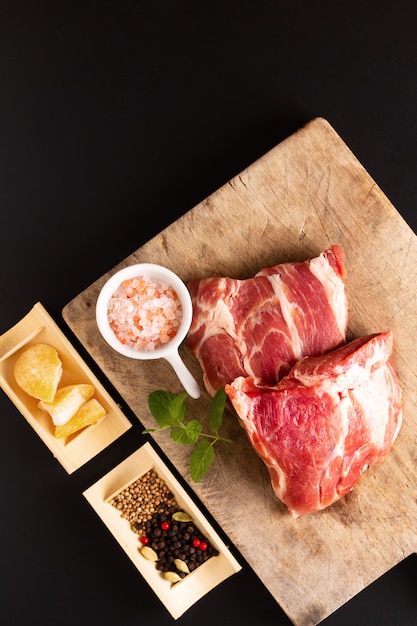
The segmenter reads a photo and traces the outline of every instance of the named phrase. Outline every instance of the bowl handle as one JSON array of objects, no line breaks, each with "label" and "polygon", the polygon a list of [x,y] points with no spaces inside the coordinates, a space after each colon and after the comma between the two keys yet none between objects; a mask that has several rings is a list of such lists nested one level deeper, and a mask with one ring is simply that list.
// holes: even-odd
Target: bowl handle
[{"label": "bowl handle", "polygon": [[177,350],[171,353],[171,354],[164,357],[172,366],[178,378],[183,386],[185,390],[191,397],[196,399],[200,397],[200,390],[199,386],[197,382],[182,360]]}]

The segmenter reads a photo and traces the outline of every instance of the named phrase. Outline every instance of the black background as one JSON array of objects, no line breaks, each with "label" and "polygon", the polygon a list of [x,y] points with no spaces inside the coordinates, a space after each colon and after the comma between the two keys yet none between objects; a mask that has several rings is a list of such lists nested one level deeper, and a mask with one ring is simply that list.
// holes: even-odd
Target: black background
[{"label": "black background", "polygon": [[[116,0],[74,2],[46,1],[0,1],[0,334],[13,325],[39,300],[95,368],[62,321],[62,308],[95,280],[263,154],[316,116],[326,117],[410,225],[417,233],[417,85],[417,4],[411,0],[369,2],[230,1],[217,2]],[[1,500],[0,607],[1,622],[10,626],[33,624],[170,625],[174,622],[80,493],[142,443],[138,420],[126,410],[135,425],[123,438],[69,477],[2,391],[0,395],[0,496]],[[243,570],[198,602],[177,623],[181,626],[228,626],[242,622],[265,626],[291,623],[245,562]],[[323,622],[327,626],[353,624],[406,626],[417,623],[416,555],[405,561]]]}]

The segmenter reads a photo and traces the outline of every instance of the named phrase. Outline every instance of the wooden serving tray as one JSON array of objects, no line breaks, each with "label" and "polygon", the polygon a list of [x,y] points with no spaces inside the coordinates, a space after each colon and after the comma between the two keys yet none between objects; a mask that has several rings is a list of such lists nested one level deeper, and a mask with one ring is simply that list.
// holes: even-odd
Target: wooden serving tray
[{"label": "wooden serving tray", "polygon": [[[22,414],[67,472],[71,473],[87,462],[130,428],[132,424],[124,415],[118,406],[50,316],[39,301],[33,307],[28,314],[0,337],[0,385]],[[45,412],[38,408],[38,401],[27,394],[16,383],[13,372],[15,362],[25,348],[38,343],[45,343],[54,347],[58,352],[63,365],[63,372],[59,387],[77,383],[89,383],[95,387],[94,396],[106,410],[106,416],[98,422],[68,437],[61,439],[55,438],[51,417]]]},{"label": "wooden serving tray", "polygon": [[[113,535],[158,597],[175,619],[179,618],[186,610],[217,585],[241,569],[241,567],[217,533],[150,444],[146,443],[140,448],[84,492],[84,496]],[[109,502],[114,496],[152,468],[169,488],[179,506],[188,514],[201,532],[218,551],[218,555],[201,565],[179,583],[172,586],[157,570],[154,562],[147,561],[140,553],[138,536],[131,530],[129,522],[121,517],[120,512]]]},{"label": "wooden serving tray", "polygon": [[[182,388],[166,362],[132,362],[114,353],[99,336],[94,313],[97,296],[106,279],[117,269],[136,262],[162,263],[184,279],[221,275],[243,278],[252,276],[261,268],[292,260],[304,261],[336,243],[345,248],[347,268],[346,289],[349,305],[349,337],[393,329],[395,341],[394,361],[404,393],[402,429],[390,455],[382,465],[368,469],[349,496],[324,511],[294,520],[274,497],[266,469],[248,443],[245,434],[231,413],[225,419],[225,434],[235,442],[218,446],[214,465],[201,483],[193,484],[188,474],[189,449],[174,443],[165,431],[154,436],[157,441],[296,626],[314,626],[407,556],[417,550],[416,422],[417,370],[413,340],[417,333],[417,238],[368,173],[325,119],[317,118],[285,140],[96,281],[63,309],[64,319],[146,427],[156,425],[147,407],[148,394],[156,388],[179,392]],[[208,416],[210,398],[205,391],[199,400],[189,400],[191,409],[203,419]],[[186,345],[181,346],[185,361],[202,386],[202,376],[197,362]]]}]

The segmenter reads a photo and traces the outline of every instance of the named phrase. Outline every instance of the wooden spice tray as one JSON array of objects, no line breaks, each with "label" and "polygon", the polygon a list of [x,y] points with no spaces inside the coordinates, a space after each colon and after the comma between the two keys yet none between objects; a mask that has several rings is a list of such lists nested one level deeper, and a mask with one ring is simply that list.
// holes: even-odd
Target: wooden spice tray
[{"label": "wooden spice tray", "polygon": [[[17,324],[0,336],[0,385],[5,392],[67,472],[71,473],[87,462],[130,428],[131,424],[81,357],[50,316],[42,304],[38,302]],[[35,343],[45,343],[54,347],[58,352],[63,365],[63,373],[59,386],[80,383],[91,383],[95,388],[94,396],[106,410],[106,416],[96,423],[68,437],[61,439],[55,437],[51,418],[46,412],[38,408],[38,400],[30,396],[17,385],[13,374],[14,365],[22,350]]]},{"label": "wooden spice tray", "polygon": [[[220,583],[241,569],[240,565],[211,525],[154,449],[150,443],[146,443],[84,492],[84,496],[113,535],[158,597],[175,619],[179,617],[198,600]],[[174,585],[167,581],[155,567],[155,563],[144,558],[139,551],[141,546],[138,535],[130,528],[130,524],[110,502],[113,497],[151,469],[153,469],[166,484],[174,496],[177,503],[192,519],[201,532],[219,552]]]}]

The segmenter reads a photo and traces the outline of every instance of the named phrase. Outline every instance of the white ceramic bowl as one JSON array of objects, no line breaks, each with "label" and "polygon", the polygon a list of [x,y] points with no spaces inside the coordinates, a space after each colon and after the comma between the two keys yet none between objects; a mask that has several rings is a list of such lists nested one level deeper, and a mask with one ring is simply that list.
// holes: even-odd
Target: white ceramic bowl
[{"label": "white ceramic bowl", "polygon": [[[162,266],[149,263],[141,263],[128,266],[112,275],[101,290],[96,303],[96,319],[99,330],[104,339],[114,350],[127,357],[142,360],[165,358],[172,366],[184,388],[191,397],[198,398],[200,394],[200,390],[198,384],[180,357],[178,349],[188,333],[192,319],[192,304],[189,292],[185,284],[174,272]],[[182,319],[176,335],[167,343],[148,351],[135,349],[121,343],[110,326],[108,314],[108,305],[111,297],[124,280],[140,276],[150,280],[161,280],[168,283],[176,292],[180,301],[182,309]]]}]

